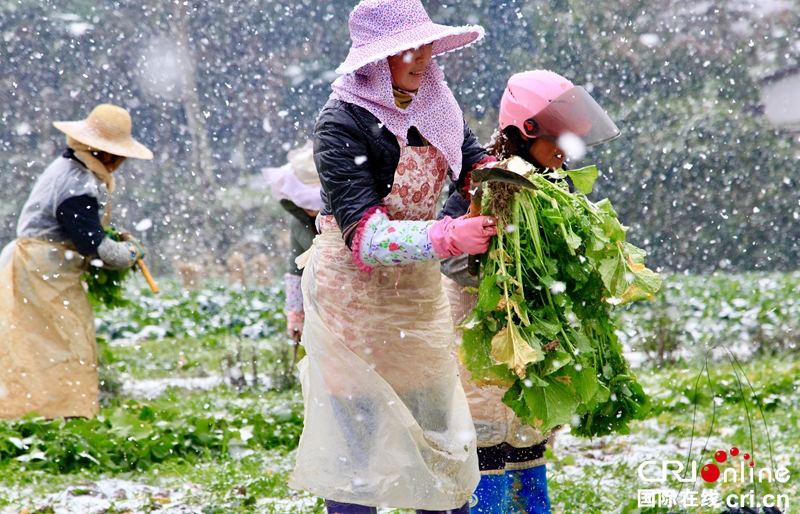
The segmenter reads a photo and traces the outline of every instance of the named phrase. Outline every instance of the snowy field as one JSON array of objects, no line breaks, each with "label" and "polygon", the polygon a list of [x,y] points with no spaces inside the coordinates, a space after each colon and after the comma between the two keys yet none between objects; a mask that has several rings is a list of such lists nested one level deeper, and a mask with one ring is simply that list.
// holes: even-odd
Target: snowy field
[{"label": "snowy field", "polygon": [[[320,499],[286,488],[302,423],[302,402],[298,386],[286,375],[293,348],[284,338],[280,291],[236,289],[214,286],[188,291],[169,283],[157,298],[145,292],[130,293],[131,304],[112,312],[99,309],[97,318],[105,405],[98,420],[62,423],[28,420],[0,423],[0,514],[39,513],[187,513],[210,514],[228,512],[289,513],[322,512]],[[800,301],[798,276],[761,274],[711,277],[669,276],[662,300],[622,311],[620,336],[635,371],[654,404],[650,419],[632,424],[631,433],[587,439],[571,436],[568,425],[557,432],[549,457],[550,493],[555,513],[667,512],[667,507],[635,510],[638,491],[650,486],[639,478],[638,468],[644,461],[693,460],[701,466],[712,461],[713,452],[735,446],[748,449],[756,461],[796,470],[800,454],[795,447],[800,425],[795,409],[800,401],[800,365],[794,353],[794,334]],[[767,419],[766,427],[751,393],[741,391],[723,350],[713,352],[709,367],[715,398],[705,378],[696,386],[707,347],[727,343],[739,358]],[[793,478],[780,491],[795,501],[797,484]],[[722,508],[696,508],[684,512],[722,512]],[[701,481],[687,487],[700,490],[710,488]],[[753,439],[750,443],[748,416],[752,423]],[[770,344],[779,351],[770,355]],[[772,489],[766,484],[759,494]]]},{"label": "snowy field", "polygon": [[[285,164],[289,153],[307,143],[351,42],[347,16],[353,4],[327,1],[0,0],[0,248],[16,237],[19,215],[37,177],[66,147],[53,121],[83,119],[95,104],[108,102],[126,108],[132,116],[133,135],[155,153],[153,160],[128,159],[116,173],[112,223],[135,234],[150,251],[146,259],[155,274],[180,274],[206,282],[191,290],[159,275],[162,294],[152,295],[138,274],[125,296],[129,303],[115,310],[96,309],[102,410],[93,420],[0,419],[0,514],[321,513],[322,500],[286,487],[303,424],[303,401],[295,375],[296,350],[285,334],[284,301],[280,287],[242,288],[216,282],[236,256],[268,261],[260,276],[280,280],[290,244],[286,213],[269,192],[262,170]],[[488,144],[498,126],[500,99],[511,75],[525,70],[552,69],[587,89],[622,131],[619,137],[567,162],[574,169],[593,163],[601,173],[592,195],[610,200],[652,269],[688,270],[666,278],[656,299],[620,309],[617,338],[652,404],[648,419],[630,424],[630,433],[582,440],[561,428],[548,455],[551,497],[555,514],[721,514],[720,506],[639,505],[639,491],[653,485],[638,474],[642,463],[668,461],[711,463],[716,451],[742,448],[760,466],[789,469],[788,482],[758,484],[758,497],[779,492],[792,502],[783,512],[796,512],[800,479],[800,274],[798,269],[800,222],[800,0],[658,1],[467,0],[452,2],[422,1],[434,22],[451,25],[480,24],[487,34],[477,45],[435,58],[480,144]],[[751,487],[728,483],[670,482],[663,484],[668,491],[733,494]],[[742,457],[719,465],[727,470]]]}]

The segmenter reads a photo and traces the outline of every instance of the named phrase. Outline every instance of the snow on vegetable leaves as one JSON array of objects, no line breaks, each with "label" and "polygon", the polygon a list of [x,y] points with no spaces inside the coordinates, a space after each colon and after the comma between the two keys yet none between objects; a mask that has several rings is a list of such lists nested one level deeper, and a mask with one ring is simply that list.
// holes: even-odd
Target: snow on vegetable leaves
[{"label": "snow on vegetable leaves", "polygon": [[[587,436],[627,432],[630,419],[643,419],[649,409],[649,400],[633,376],[617,339],[612,306],[653,298],[661,283],[660,276],[644,266],[645,252],[625,241],[627,229],[619,223],[616,213],[608,200],[592,203],[584,195],[591,191],[598,172],[594,166],[567,172],[579,192],[569,193],[564,172],[542,175],[516,156],[495,165],[508,169],[528,168],[528,177],[537,188],[520,190],[506,184],[490,183],[483,207],[505,205],[504,212],[492,212],[502,225],[513,225],[516,230],[499,230],[483,260],[478,303],[471,316],[462,325],[464,336],[460,357],[478,383],[499,385],[508,388],[503,400],[523,421],[543,431],[570,422],[574,433]],[[506,196],[514,195],[510,203],[491,202],[491,194]],[[576,413],[581,421],[574,423]]]},{"label": "snow on vegetable leaves", "polygon": [[116,339],[139,339],[173,337],[201,338],[214,335],[233,334],[248,338],[266,338],[285,331],[285,319],[282,311],[284,300],[282,289],[275,287],[248,289],[232,288],[220,283],[212,284],[197,290],[188,290],[172,287],[169,281],[164,281],[162,292],[157,297],[147,290],[132,289],[126,290],[127,305],[112,311],[102,310],[97,311],[97,332],[110,342]]}]

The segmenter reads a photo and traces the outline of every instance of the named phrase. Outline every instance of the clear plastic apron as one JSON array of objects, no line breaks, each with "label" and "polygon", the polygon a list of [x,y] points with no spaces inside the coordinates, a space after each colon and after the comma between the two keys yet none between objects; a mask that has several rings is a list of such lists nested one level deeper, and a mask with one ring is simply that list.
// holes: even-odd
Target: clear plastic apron
[{"label": "clear plastic apron", "polygon": [[80,280],[87,262],[71,245],[20,237],[7,246],[3,253],[0,275],[0,418],[15,418],[34,411],[47,418],[70,416],[93,417],[98,411],[98,379],[94,320],[90,304]]},{"label": "clear plastic apron", "polygon": [[[518,448],[529,447],[544,441],[546,436],[529,425],[523,424],[511,409],[502,402],[506,389],[496,386],[488,385],[482,386],[471,381],[471,373],[461,364],[458,353],[462,337],[461,331],[457,330],[455,336],[455,343],[452,354],[458,363],[461,382],[467,397],[477,436],[478,447],[488,447],[506,443]],[[454,323],[457,325],[471,313],[477,302],[477,295],[463,290],[462,286],[443,275],[442,284],[449,299]]]},{"label": "clear plastic apron", "polygon": [[[332,216],[321,217],[321,233],[307,254],[302,284],[306,311],[303,340],[308,355],[299,364],[305,404],[305,424],[297,454],[296,467],[288,485],[331,500],[368,506],[436,510],[454,509],[466,504],[479,481],[475,434],[466,399],[451,352],[453,329],[448,300],[442,288],[438,261],[391,267],[378,267],[370,275],[358,270]],[[433,220],[438,199],[445,182],[448,166],[442,154],[433,147],[408,147],[400,140],[401,155],[390,194],[382,201],[393,220]]]}]

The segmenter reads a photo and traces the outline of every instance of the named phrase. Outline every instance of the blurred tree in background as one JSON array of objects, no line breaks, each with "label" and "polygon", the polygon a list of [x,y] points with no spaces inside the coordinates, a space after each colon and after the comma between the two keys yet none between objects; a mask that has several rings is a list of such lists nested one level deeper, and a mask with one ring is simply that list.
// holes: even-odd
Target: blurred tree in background
[{"label": "blurred tree in background", "polygon": [[[229,252],[251,246],[261,252],[278,252],[284,226],[280,209],[258,185],[261,167],[282,165],[289,150],[305,142],[349,46],[347,17],[355,2],[308,0],[233,2],[222,0],[0,0],[0,164],[0,245],[13,239],[17,216],[35,179],[64,146],[63,135],[52,127],[51,121],[81,119],[98,103],[109,102],[126,107],[133,115],[135,135],[156,153],[153,162],[129,161],[120,169],[114,202],[116,225],[129,228],[148,217],[155,223],[145,236],[156,268],[169,272],[177,261],[205,256],[222,262]],[[630,231],[630,240],[650,252],[649,265],[698,272],[720,269],[795,269],[800,255],[800,207],[795,189],[800,177],[800,146],[797,133],[775,129],[761,113],[761,79],[778,71],[796,69],[800,63],[800,0],[773,2],[693,2],[686,0],[528,1],[466,0],[440,3],[424,1],[435,21],[450,24],[480,23],[488,30],[485,42],[438,59],[475,132],[487,143],[497,120],[496,110],[509,74],[528,69],[549,68],[586,87],[620,125],[622,137],[590,151],[578,166],[595,161],[603,172],[594,198],[610,197]]]}]

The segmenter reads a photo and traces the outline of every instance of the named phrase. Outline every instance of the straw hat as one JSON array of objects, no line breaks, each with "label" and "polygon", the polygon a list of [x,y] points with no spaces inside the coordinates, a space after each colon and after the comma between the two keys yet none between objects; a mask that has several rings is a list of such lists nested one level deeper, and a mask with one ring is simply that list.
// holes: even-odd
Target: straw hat
[{"label": "straw hat", "polygon": [[70,122],[53,122],[54,126],[60,131],[95,150],[102,151],[115,155],[148,160],[153,158],[152,152],[146,147],[134,139],[131,134],[131,117],[125,109],[111,104],[101,104],[94,108],[86,120]]},{"label": "straw hat", "polygon": [[272,195],[276,200],[289,200],[299,207],[306,209],[318,211],[322,209],[322,203],[320,193],[321,185],[318,181],[316,184],[306,184],[299,179],[294,171],[291,162],[278,168],[263,168],[262,172],[269,183],[270,183]]},{"label": "straw hat", "polygon": [[479,26],[452,27],[433,23],[419,0],[363,0],[353,10],[349,19],[350,34],[352,45],[345,61],[337,68],[336,73],[345,74],[353,72],[366,65],[410,49],[433,43],[432,55],[436,56],[469,45],[484,37],[484,29]]},{"label": "straw hat", "polygon": [[320,186],[320,181],[313,157],[313,148],[309,142],[305,146],[301,148],[289,153],[288,157],[291,167],[299,181],[307,185],[313,185]]},{"label": "straw hat", "polygon": [[288,156],[288,161],[285,165],[278,168],[264,168],[262,172],[271,185],[272,195],[277,200],[288,199],[300,208],[317,211],[321,210],[322,205],[320,193],[321,184],[313,158],[313,148],[311,140],[302,147],[291,151]]}]

